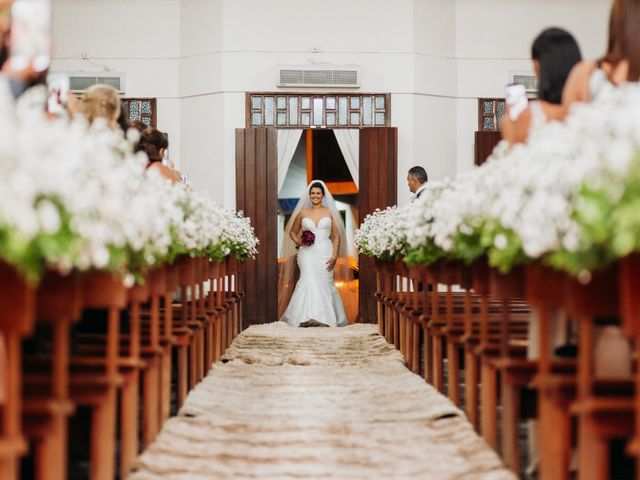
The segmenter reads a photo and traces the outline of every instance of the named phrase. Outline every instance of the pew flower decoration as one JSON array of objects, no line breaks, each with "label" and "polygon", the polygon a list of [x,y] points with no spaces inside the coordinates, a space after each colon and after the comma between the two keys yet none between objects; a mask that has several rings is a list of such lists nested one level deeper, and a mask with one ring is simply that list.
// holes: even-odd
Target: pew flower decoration
[{"label": "pew flower decoration", "polygon": [[358,251],[364,255],[375,257],[382,260],[389,260],[399,258],[404,255],[406,246],[406,231],[407,223],[405,218],[409,210],[409,205],[402,207],[389,207],[384,210],[377,209],[376,211],[366,217],[360,228],[356,233],[354,239]]},{"label": "pew flower decoration", "polygon": [[74,269],[82,271],[101,270],[118,272],[124,276],[156,263],[167,255],[171,244],[170,225],[177,221],[178,210],[164,203],[162,182],[159,177],[144,175],[145,158],[132,154],[130,146],[120,135],[98,124],[87,130],[85,122],[77,121],[70,125],[62,121],[48,121],[38,116],[30,116],[28,123],[17,120],[14,151],[3,157],[3,174],[1,190],[6,197],[0,200],[0,217],[4,232],[0,253],[5,260],[16,265],[32,279],[37,279],[45,266],[64,272]]},{"label": "pew flower decoration", "polygon": [[419,198],[407,206],[404,218],[405,225],[403,229],[406,233],[406,242],[407,246],[405,260],[409,265],[420,264],[431,264],[445,256],[445,250],[435,242],[435,238],[438,233],[434,228],[434,222],[437,212],[435,208],[441,195],[452,185],[452,181],[448,178],[443,181],[433,181],[429,182]]},{"label": "pew flower decoration", "polygon": [[[395,220],[389,212],[378,212],[363,223],[359,247],[365,253],[384,259],[390,257],[387,246],[398,232],[405,232],[405,262],[430,264],[441,258],[464,260],[468,263],[485,256],[490,264],[503,272],[530,261],[538,261],[586,279],[590,271],[604,267],[619,258],[640,251],[640,110],[640,86],[631,84],[604,92],[594,103],[575,106],[563,123],[553,122],[536,127],[527,144],[509,148],[503,143],[496,148],[491,158],[481,167],[462,173],[442,186],[436,184],[418,201],[413,203],[405,216],[407,226],[394,230]],[[397,255],[401,249],[392,251]]]},{"label": "pew flower decoration", "polygon": [[557,268],[588,277],[589,272],[606,266],[617,259],[640,250],[640,219],[638,215],[640,199],[640,89],[637,84],[630,84],[610,91],[591,106],[578,109],[570,120],[582,131],[581,140],[577,146],[578,155],[592,167],[580,184],[574,200],[572,217],[580,227],[580,235],[574,248],[555,251],[549,257],[549,263]]},{"label": "pew flower decoration", "polygon": [[504,159],[500,170],[503,180],[501,192],[490,205],[484,230],[490,244],[487,252],[490,264],[505,272],[522,263],[539,260],[555,268],[587,278],[589,271],[600,268],[640,247],[637,241],[640,224],[633,225],[636,217],[632,212],[637,207],[638,183],[633,160],[640,151],[640,131],[638,127],[640,102],[639,89],[635,86],[610,91],[592,104],[576,106],[564,123],[551,123],[540,129],[527,145],[515,148]]},{"label": "pew flower decoration", "polygon": [[249,218],[244,216],[242,212],[238,212],[228,209],[223,209],[224,218],[222,240],[226,248],[239,260],[243,261],[249,258],[255,258],[258,251],[259,240],[257,238]]},{"label": "pew flower decoration", "polygon": [[[453,242],[453,255],[470,262],[486,254],[489,264],[504,272],[531,259],[536,259],[564,245],[570,248],[574,245],[578,227],[571,219],[571,197],[576,181],[576,175],[567,174],[566,169],[572,162],[567,134],[560,123],[551,123],[545,130],[544,141],[517,146],[507,151],[498,149],[496,153],[486,164],[469,174],[454,190],[451,195],[443,196],[443,202],[461,202],[460,209],[462,213]],[[438,217],[439,222],[445,222],[445,213]],[[464,195],[465,190],[472,190],[474,195]]]},{"label": "pew flower decoration", "polygon": [[47,267],[64,273],[71,271],[110,271],[118,274],[129,283],[148,268],[159,263],[173,260],[177,254],[206,254],[221,259],[233,252],[241,259],[255,254],[257,242],[248,220],[213,204],[204,194],[173,186],[154,172],[145,172],[146,156],[132,153],[132,142],[97,121],[90,128],[81,118],[72,122],[44,119],[39,101],[29,94],[16,110],[6,90],[0,85],[0,166],[4,174],[0,177],[0,259],[16,267],[32,282],[36,282]]},{"label": "pew flower decoration", "polygon": [[204,192],[191,190],[182,185],[173,186],[173,199],[180,206],[182,213],[181,219],[175,227],[173,250],[175,255],[184,254],[195,256],[200,255],[207,255],[212,258],[220,261],[232,254],[240,260],[254,258],[257,253],[258,240],[255,235],[249,219],[243,216],[241,212],[236,212],[218,205]]}]

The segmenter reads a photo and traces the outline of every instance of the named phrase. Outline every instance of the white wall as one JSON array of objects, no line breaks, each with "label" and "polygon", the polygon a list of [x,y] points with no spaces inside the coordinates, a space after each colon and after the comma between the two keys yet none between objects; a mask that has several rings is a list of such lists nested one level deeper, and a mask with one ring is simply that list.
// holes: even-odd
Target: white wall
[{"label": "white wall", "polygon": [[406,173],[411,166],[418,165],[425,167],[430,178],[437,179],[456,174],[456,112],[457,76],[455,54],[455,2],[443,0],[415,0],[414,5],[414,17],[413,21],[414,37],[414,80],[415,84],[413,93],[407,100],[413,103],[413,138],[411,142],[413,149],[412,162],[406,163],[404,156],[399,156],[399,182],[398,195],[400,203],[408,201],[410,196],[406,182]]},{"label": "white wall", "polygon": [[234,137],[233,129],[225,120],[225,97],[223,89],[223,0],[189,0],[181,2],[181,12],[177,19],[180,24],[180,54],[178,87],[181,100],[181,127],[183,168],[187,172],[194,187],[208,191],[216,201],[235,206],[235,160],[233,151],[229,156],[229,161],[225,163],[225,138]]},{"label": "white wall", "polygon": [[[172,155],[179,163],[181,150],[180,127],[180,101],[178,97],[178,61],[180,41],[179,22],[181,1],[176,0],[53,0],[54,58],[52,64],[52,71],[76,72],[80,71],[99,72],[105,68],[126,74],[126,97],[157,97],[158,128],[169,133]],[[81,59],[83,53],[90,54],[92,61],[88,62]]]},{"label": "white wall", "polygon": [[477,97],[502,96],[509,71],[530,70],[529,47],[536,33],[550,25],[566,27],[576,35],[586,57],[597,57],[604,49],[607,18],[611,0],[379,0],[326,0],[321,4],[307,0],[54,0],[55,70],[89,70],[97,68],[79,59],[81,53],[88,52],[96,62],[127,74],[127,96],[158,96],[159,127],[170,132],[173,154],[196,187],[208,190],[213,198],[232,207],[235,203],[235,129],[245,127],[245,91],[275,91],[276,65],[322,63],[337,65],[357,64],[362,70],[362,92],[391,92],[392,125],[399,127],[398,164],[398,199],[401,204],[409,199],[405,178],[409,166],[424,165],[431,178],[443,178],[473,165],[473,134],[477,127]]}]

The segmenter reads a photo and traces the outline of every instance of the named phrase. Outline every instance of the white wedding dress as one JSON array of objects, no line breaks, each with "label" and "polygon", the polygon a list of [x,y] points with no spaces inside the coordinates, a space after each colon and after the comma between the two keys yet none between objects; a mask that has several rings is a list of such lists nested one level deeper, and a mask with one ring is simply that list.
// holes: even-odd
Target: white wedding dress
[{"label": "white wedding dress", "polygon": [[302,230],[309,230],[315,234],[315,241],[313,245],[308,247],[301,246],[296,257],[300,272],[300,277],[297,283],[289,304],[281,320],[286,321],[289,325],[297,327],[302,323],[309,320],[315,320],[331,327],[346,326],[348,322],[341,297],[334,283],[334,276],[333,271],[328,271],[326,264],[332,255],[333,247],[330,237],[332,226],[332,218],[327,216],[320,219],[317,226],[309,217],[302,217]]}]

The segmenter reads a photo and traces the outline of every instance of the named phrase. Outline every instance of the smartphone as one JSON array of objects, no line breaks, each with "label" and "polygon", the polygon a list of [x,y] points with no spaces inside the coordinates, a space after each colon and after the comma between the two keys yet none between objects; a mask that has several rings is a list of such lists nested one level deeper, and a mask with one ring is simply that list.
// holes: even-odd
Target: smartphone
[{"label": "smartphone", "polygon": [[67,117],[68,115],[67,105],[69,97],[70,83],[68,75],[57,73],[49,73],[47,77],[48,96],[47,105],[47,109],[52,115]]},{"label": "smartphone", "polygon": [[9,61],[9,68],[14,71],[22,71],[30,67],[36,72],[43,72],[47,70],[51,62],[51,0],[15,0],[11,8],[11,49]]},{"label": "smartphone", "polygon": [[506,87],[505,92],[505,102],[509,109],[509,116],[512,121],[516,121],[522,112],[524,112],[528,106],[528,100],[525,86],[522,84],[511,84]]}]

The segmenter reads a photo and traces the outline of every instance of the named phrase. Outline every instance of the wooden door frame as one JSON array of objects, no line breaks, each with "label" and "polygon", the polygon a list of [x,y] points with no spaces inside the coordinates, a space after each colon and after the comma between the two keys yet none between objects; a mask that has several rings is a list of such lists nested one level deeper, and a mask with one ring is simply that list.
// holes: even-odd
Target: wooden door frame
[{"label": "wooden door frame", "polygon": [[[236,208],[243,211],[251,220],[260,241],[259,252],[255,260],[248,260],[243,274],[246,290],[246,301],[244,325],[277,321],[277,223],[275,219],[277,212],[277,128],[271,127],[236,128]],[[397,127],[369,127],[360,129],[360,142],[358,211],[361,219],[378,208],[383,208],[397,203]],[[375,323],[375,273],[372,259],[359,255],[360,272],[359,313],[358,318],[360,322]],[[266,317],[262,318],[257,314],[258,310],[265,311]]]},{"label": "wooden door frame", "polygon": [[[360,192],[358,205],[361,222],[369,214],[373,213],[378,208],[382,209],[397,204],[397,187],[398,165],[397,161],[398,133],[397,127],[376,127],[360,129],[359,172],[359,178]],[[359,255],[359,323],[377,323],[377,314],[375,293],[377,289],[374,262],[372,258]]]},{"label": "wooden door frame", "polygon": [[[236,129],[236,208],[250,218],[256,234],[260,242],[256,259],[247,261],[242,273],[245,290],[244,326],[260,323],[277,321],[277,279],[277,224],[273,221],[277,214],[277,132],[275,128],[265,127],[245,129]],[[261,319],[260,312],[264,312],[265,317]]]}]

